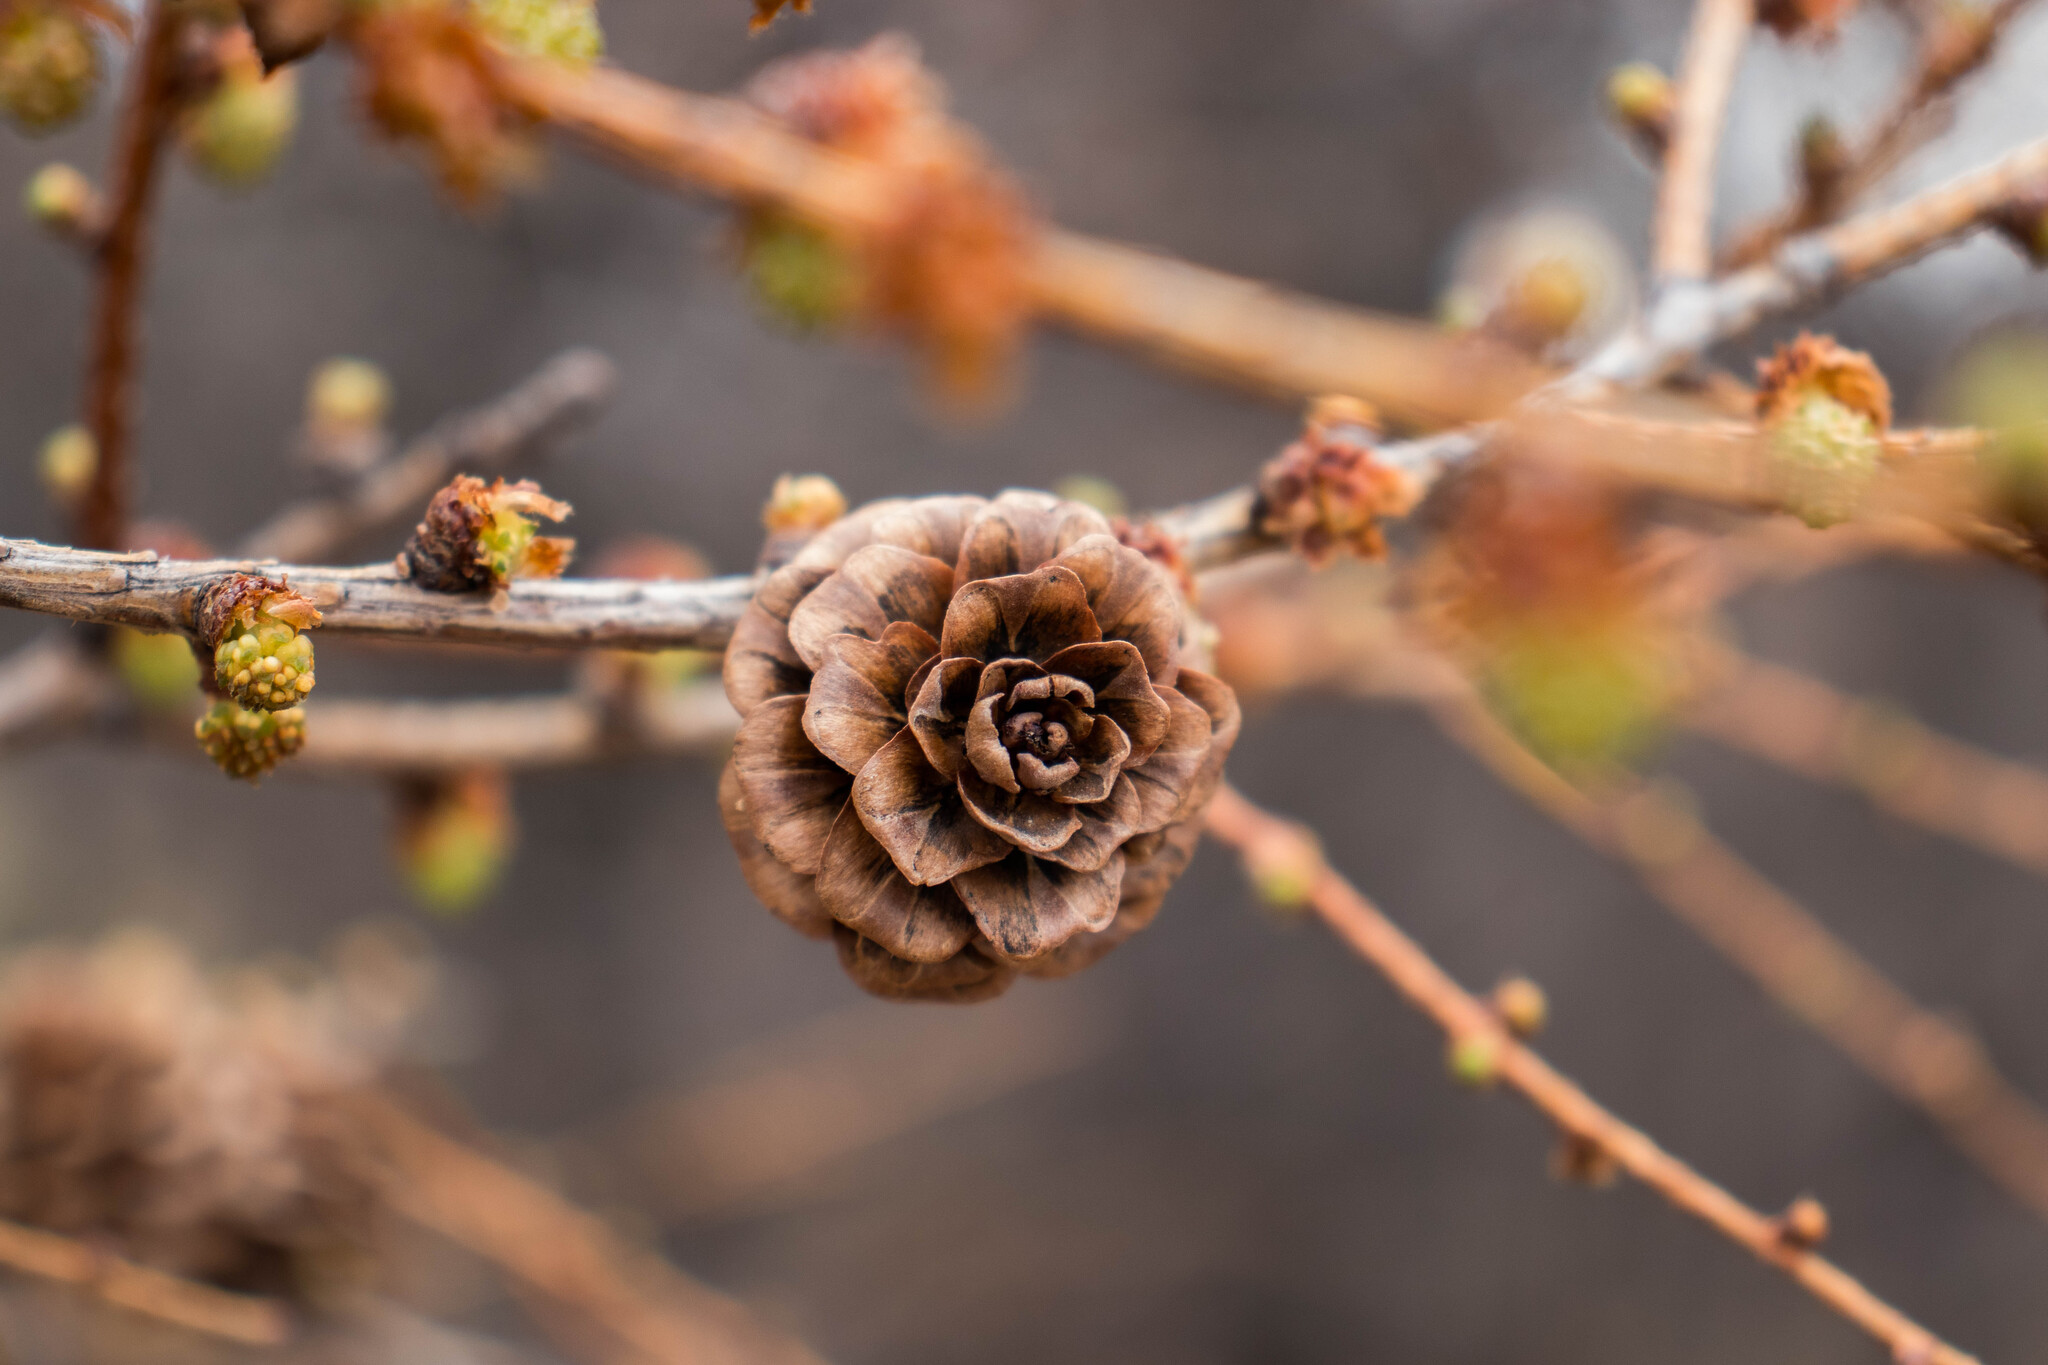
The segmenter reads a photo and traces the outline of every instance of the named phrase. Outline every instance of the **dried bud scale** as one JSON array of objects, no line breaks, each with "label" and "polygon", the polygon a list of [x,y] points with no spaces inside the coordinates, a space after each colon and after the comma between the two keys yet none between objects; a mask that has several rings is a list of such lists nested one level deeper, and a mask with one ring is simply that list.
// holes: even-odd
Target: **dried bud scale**
[{"label": "dried bud scale", "polygon": [[795,13],[809,13],[811,8],[811,0],[754,0],[755,12],[749,22],[750,31],[758,33],[770,26],[785,8]]},{"label": "dried bud scale", "polygon": [[751,886],[777,915],[810,933],[835,932],[845,968],[865,989],[894,998],[975,999],[1002,990],[1018,971],[1051,976],[1083,966],[1148,921],[1189,857],[1239,720],[1230,689],[1185,664],[1186,615],[1170,578],[1143,556],[1117,543],[1099,512],[1046,494],[1012,491],[999,498],[937,497],[869,504],[827,528],[764,581],[726,653],[725,688],[744,719],[720,793],[729,831]]},{"label": "dried bud scale", "polygon": [[253,782],[268,774],[280,762],[301,750],[305,736],[305,714],[302,708],[292,707],[281,710],[248,710],[225,698],[215,703],[196,723],[194,732],[204,752],[229,776]]},{"label": "dried bud scale", "polygon": [[99,80],[101,60],[95,37],[80,12],[61,0],[17,0],[0,15],[0,108],[25,130],[35,133],[50,131],[76,118],[89,102]]},{"label": "dried bud scale", "polygon": [[573,539],[537,536],[536,517],[558,522],[572,513],[569,504],[548,497],[530,479],[511,483],[501,478],[488,486],[474,476],[460,475],[436,494],[401,557],[409,578],[424,589],[447,592],[484,591],[501,588],[518,578],[557,578],[566,567],[575,545]]},{"label": "dried bud scale", "polygon": [[1755,11],[1757,22],[1787,40],[1801,38],[1817,41],[1827,41],[1835,37],[1840,24],[1857,8],[1860,0],[1758,0]]},{"label": "dried bud scale", "polygon": [[258,575],[233,574],[213,585],[201,599],[195,617],[200,640],[214,644],[214,682],[221,692],[250,709],[278,711],[296,707],[315,686],[311,637],[301,632],[318,624],[321,616],[310,600]]}]

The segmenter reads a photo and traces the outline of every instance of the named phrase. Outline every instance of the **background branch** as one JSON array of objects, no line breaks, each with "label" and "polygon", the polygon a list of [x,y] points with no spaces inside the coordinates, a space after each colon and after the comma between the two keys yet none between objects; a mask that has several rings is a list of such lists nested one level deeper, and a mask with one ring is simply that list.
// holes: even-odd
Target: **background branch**
[{"label": "background branch", "polygon": [[[1973,1358],[1936,1338],[1823,1257],[1786,1239],[1779,1221],[1747,1205],[1664,1150],[1647,1135],[1622,1121],[1528,1048],[1509,1036],[1492,1008],[1459,986],[1429,955],[1318,855],[1314,860],[1308,903],[1323,920],[1412,1004],[1435,1021],[1453,1042],[1475,1041],[1488,1049],[1498,1078],[1518,1091],[1572,1139],[1595,1148],[1627,1173],[1793,1279],[1830,1308],[1889,1346],[1899,1361],[1924,1361],[1929,1365],[1974,1365]],[[1207,831],[1244,854],[1280,839],[1299,845],[1303,836],[1292,825],[1254,806],[1227,785],[1218,792],[1207,813]]]},{"label": "background branch", "polygon": [[1754,19],[1754,0],[1697,0],[1677,79],[1672,130],[1661,179],[1653,229],[1653,269],[1658,281],[1705,278],[1711,267],[1711,221],[1714,198],[1714,176],[1729,95]]},{"label": "background branch", "polygon": [[163,147],[171,127],[179,23],[166,0],[148,0],[141,15],[141,33],[132,51],[128,89],[118,125],[110,177],[107,227],[95,245],[96,288],[85,395],[86,423],[97,447],[93,477],[78,506],[75,537],[82,546],[120,549],[127,528],[132,410],[136,380],[140,299],[143,288],[149,226]]},{"label": "background branch", "polygon": [[72,1238],[0,1219],[0,1265],[24,1274],[80,1288],[102,1301],[162,1322],[246,1345],[276,1346],[290,1337],[290,1323],[283,1306],[272,1300],[231,1293],[205,1284],[176,1277],[100,1252]]}]

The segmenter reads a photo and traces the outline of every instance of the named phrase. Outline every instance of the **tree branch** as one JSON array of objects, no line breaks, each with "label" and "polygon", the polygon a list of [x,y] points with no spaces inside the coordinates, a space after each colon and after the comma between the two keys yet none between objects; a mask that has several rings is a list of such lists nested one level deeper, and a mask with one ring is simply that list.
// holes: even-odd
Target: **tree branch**
[{"label": "tree branch", "polygon": [[237,1294],[154,1270],[98,1251],[74,1239],[10,1221],[0,1220],[0,1266],[33,1276],[80,1288],[102,1301],[177,1327],[248,1345],[273,1346],[282,1344],[290,1337],[290,1323],[284,1308],[277,1301]]},{"label": "tree branch", "polygon": [[97,281],[86,388],[86,422],[96,445],[96,464],[91,482],[80,501],[75,534],[80,544],[103,549],[120,548],[127,528],[132,408],[136,378],[140,297],[143,286],[148,233],[163,145],[170,131],[179,22],[166,0],[149,0],[141,18],[141,34],[132,54],[128,93],[116,134],[107,227],[95,246]]},{"label": "tree branch", "polygon": [[1697,0],[1678,76],[1672,127],[1653,226],[1653,271],[1659,281],[1706,278],[1711,269],[1711,227],[1716,161],[1730,93],[1754,19],[1754,0]]},{"label": "tree branch", "polygon": [[[1047,318],[1104,341],[1136,347],[1198,372],[1293,398],[1339,391],[1370,400],[1395,420],[1420,426],[1440,426],[1492,416],[1551,377],[1552,372],[1489,338],[1455,337],[1432,325],[1323,301],[1123,245],[1052,228],[1040,234],[1027,273],[1036,306]],[[887,171],[810,142],[741,101],[679,91],[607,66],[578,71],[560,63],[506,61],[501,69],[508,88],[529,112],[606,156],[665,183],[694,187],[741,202],[771,203],[827,227],[858,235],[881,230],[899,213],[899,192]]]},{"label": "tree branch", "polygon": [[505,394],[474,410],[442,421],[400,455],[363,472],[343,493],[290,506],[243,539],[239,552],[255,559],[314,560],[336,553],[357,535],[396,520],[417,515],[434,493],[457,473],[486,474],[525,458],[593,416],[616,387],[616,367],[601,352],[581,347],[561,353]]},{"label": "tree branch", "polygon": [[128,625],[148,631],[193,634],[193,611],[204,590],[226,573],[256,573],[283,581],[315,602],[323,614],[321,632],[520,647],[651,650],[684,647],[722,649],[754,588],[749,575],[686,582],[615,579],[526,580],[513,583],[500,601],[489,595],[429,593],[402,579],[392,564],[339,568],[285,565],[260,560],[164,561],[152,553],[114,554],[49,546],[33,541],[0,539],[0,604],[81,621]]},{"label": "tree branch", "polygon": [[1999,1072],[1973,1034],[1915,1001],[1805,909],[1699,824],[1690,811],[1651,787],[1612,800],[1597,799],[1572,786],[1513,738],[1466,690],[1428,703],[1442,728],[1498,778],[1592,847],[1628,865],[1655,897],[1759,986],[1776,1004],[1818,1032],[1899,1099],[1921,1110],[1992,1180],[2038,1215],[2048,1218],[2048,1117]]},{"label": "tree branch", "polygon": [[[1435,1021],[1452,1041],[1478,1041],[1489,1049],[1498,1078],[1514,1088],[1574,1141],[1591,1146],[1673,1204],[1791,1277],[1818,1300],[1892,1349],[1896,1358],[1934,1365],[1976,1365],[1974,1358],[1942,1342],[1822,1256],[1787,1239],[1778,1220],[1747,1205],[1663,1149],[1646,1134],[1622,1121],[1507,1032],[1492,1009],[1457,984],[1428,954],[1320,857],[1316,858],[1308,903],[1329,926],[1412,1004]],[[1298,840],[1291,824],[1263,811],[1226,786],[1217,793],[1206,818],[1209,832],[1245,854],[1277,839]]]}]

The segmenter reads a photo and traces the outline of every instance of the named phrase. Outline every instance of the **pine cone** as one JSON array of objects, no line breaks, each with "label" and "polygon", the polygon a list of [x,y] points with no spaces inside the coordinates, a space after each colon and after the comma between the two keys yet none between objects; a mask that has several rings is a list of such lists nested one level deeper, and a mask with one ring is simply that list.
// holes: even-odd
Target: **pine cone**
[{"label": "pine cone", "polygon": [[322,1042],[274,1011],[259,1018],[227,1010],[183,952],[164,940],[129,933],[87,954],[61,950],[32,951],[13,964],[0,985],[0,1216],[87,1240],[155,1268],[236,1288],[298,1296],[370,1244],[370,1192],[362,1159],[328,1101],[350,1077]]},{"label": "pine cone", "polygon": [[869,504],[828,528],[764,582],[726,653],[725,688],[743,720],[719,796],[748,883],[776,915],[812,935],[834,934],[847,972],[872,993],[899,998],[974,1000],[1000,993],[1019,971],[1056,976],[1086,965],[1148,922],[1189,857],[1239,723],[1229,687],[1183,664],[1187,617],[1169,573],[1117,540],[1096,510],[1043,493],[1011,491],[996,499],[939,497]]}]

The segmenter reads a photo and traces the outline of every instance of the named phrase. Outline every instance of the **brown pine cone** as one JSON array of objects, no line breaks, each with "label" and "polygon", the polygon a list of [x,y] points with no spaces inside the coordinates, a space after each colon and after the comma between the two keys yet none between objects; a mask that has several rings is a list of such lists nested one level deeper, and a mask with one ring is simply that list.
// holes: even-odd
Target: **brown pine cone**
[{"label": "brown pine cone", "polygon": [[999,994],[1019,971],[1056,976],[1087,965],[1147,923],[1189,858],[1240,718],[1230,687],[1183,664],[1187,614],[1169,573],[1117,539],[1094,509],[1037,492],[1010,491],[997,498],[942,497],[869,503],[828,528],[764,582],[725,655],[725,689],[743,719],[719,798],[748,883],[775,914],[812,936],[834,935],[848,974],[878,996],[969,1001]]}]

